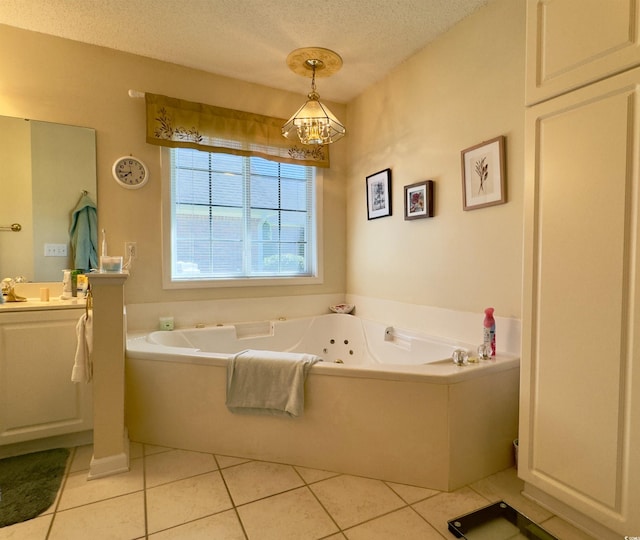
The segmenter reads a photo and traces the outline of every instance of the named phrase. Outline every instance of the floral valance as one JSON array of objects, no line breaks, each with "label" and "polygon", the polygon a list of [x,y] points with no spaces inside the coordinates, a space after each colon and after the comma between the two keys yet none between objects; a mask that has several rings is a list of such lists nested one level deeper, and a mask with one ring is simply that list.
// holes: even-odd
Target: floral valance
[{"label": "floral valance", "polygon": [[329,167],[329,149],[325,146],[305,146],[299,143],[294,144],[282,136],[281,129],[286,120],[267,116],[192,102],[155,94],[146,93],[147,143],[171,147],[186,147],[205,151],[247,156],[255,156],[279,162],[324,167]]}]

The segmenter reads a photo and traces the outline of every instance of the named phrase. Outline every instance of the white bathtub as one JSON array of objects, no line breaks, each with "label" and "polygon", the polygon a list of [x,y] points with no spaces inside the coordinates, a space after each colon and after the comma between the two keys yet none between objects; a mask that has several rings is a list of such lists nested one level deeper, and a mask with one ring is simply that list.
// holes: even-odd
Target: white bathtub
[{"label": "white bathtub", "polygon": [[[438,339],[346,315],[333,314],[307,318],[224,325],[127,336],[127,423],[131,439],[150,444],[295,464],[443,490],[452,490],[512,465],[512,442],[517,436],[519,358],[498,355],[497,359],[459,367],[451,363],[451,351],[466,345],[455,341]],[[248,348],[313,353],[324,359],[312,367],[307,378],[304,415],[296,419],[232,414],[225,408],[226,368],[230,356]]]}]

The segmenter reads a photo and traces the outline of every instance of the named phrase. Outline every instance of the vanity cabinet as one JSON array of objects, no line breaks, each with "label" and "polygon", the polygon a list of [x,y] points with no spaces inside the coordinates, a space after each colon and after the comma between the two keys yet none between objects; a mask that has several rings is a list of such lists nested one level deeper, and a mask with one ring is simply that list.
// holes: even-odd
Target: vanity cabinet
[{"label": "vanity cabinet", "polygon": [[527,61],[526,100],[529,105],[545,100],[631,68],[640,64],[640,0],[527,0]]},{"label": "vanity cabinet", "polygon": [[71,379],[77,341],[75,328],[84,308],[49,310],[19,310],[0,313],[0,445],[16,443],[90,430],[93,426],[91,384],[73,383]]},{"label": "vanity cabinet", "polygon": [[[598,81],[528,108],[525,114],[525,216],[519,455],[519,475],[525,482],[525,493],[602,539],[640,535],[640,321],[640,68],[633,68],[609,77],[606,69]],[[542,2],[542,12],[564,2]],[[595,2],[610,7],[630,2]]]}]

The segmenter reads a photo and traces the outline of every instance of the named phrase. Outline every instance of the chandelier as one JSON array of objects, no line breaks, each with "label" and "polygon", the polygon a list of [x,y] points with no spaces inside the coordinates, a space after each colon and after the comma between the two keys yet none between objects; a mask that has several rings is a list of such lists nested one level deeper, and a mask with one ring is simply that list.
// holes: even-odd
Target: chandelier
[{"label": "chandelier", "polygon": [[287,64],[294,73],[311,78],[311,92],[307,95],[308,99],[288,121],[282,127],[283,136],[289,138],[297,136],[302,144],[309,145],[322,145],[332,143],[343,137],[346,132],[344,125],[338,120],[328,107],[320,102],[320,97],[316,90],[315,76],[322,77],[330,76],[342,67],[342,59],[338,54],[330,50],[322,48],[301,48],[294,51],[287,56]]}]

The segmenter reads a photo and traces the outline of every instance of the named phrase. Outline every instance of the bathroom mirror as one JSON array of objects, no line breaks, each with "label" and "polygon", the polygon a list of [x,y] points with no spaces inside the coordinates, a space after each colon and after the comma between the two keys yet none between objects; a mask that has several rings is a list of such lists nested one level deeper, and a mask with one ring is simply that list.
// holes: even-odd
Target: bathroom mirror
[{"label": "bathroom mirror", "polygon": [[[73,263],[69,234],[72,213],[84,192],[97,204],[96,157],[95,129],[17,118],[0,116],[0,278],[23,276],[30,282],[62,281],[62,270],[73,267]],[[14,222],[22,225],[19,232],[7,230]]]}]

